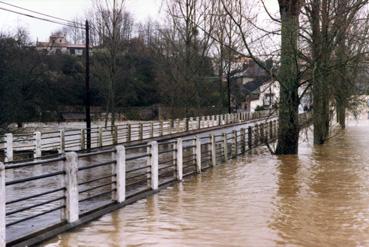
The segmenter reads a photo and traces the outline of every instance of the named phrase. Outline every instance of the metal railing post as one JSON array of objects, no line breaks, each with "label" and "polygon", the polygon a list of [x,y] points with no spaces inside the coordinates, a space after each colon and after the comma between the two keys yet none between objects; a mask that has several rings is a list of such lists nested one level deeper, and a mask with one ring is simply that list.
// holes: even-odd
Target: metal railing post
[{"label": "metal railing post", "polygon": [[34,158],[38,158],[42,156],[41,143],[41,132],[35,132],[34,135],[35,140],[34,141],[35,150],[34,151]]},{"label": "metal railing post", "polygon": [[13,161],[14,156],[13,145],[13,134],[9,133],[8,133],[5,135],[6,139],[6,155],[5,160],[6,162],[10,162]]},{"label": "metal railing post", "polygon": [[197,135],[196,140],[196,163],[197,173],[201,173],[202,169],[201,158],[201,140]]},{"label": "metal railing post", "polygon": [[69,223],[73,223],[79,219],[79,200],[78,183],[77,179],[78,167],[78,156],[76,152],[71,152],[66,154],[65,168],[65,185],[66,191],[65,213],[66,219]]},{"label": "metal railing post", "polygon": [[152,141],[150,145],[151,147],[151,189],[155,191],[157,191],[159,186],[159,164],[158,157],[159,159],[158,150],[158,144],[155,140],[153,143]]},{"label": "metal railing post", "polygon": [[177,169],[177,180],[182,181],[183,179],[183,142],[181,138],[178,138],[177,140],[176,147],[177,153],[176,151]]},{"label": "metal railing post", "polygon": [[5,165],[4,164],[0,162],[0,247],[5,247],[6,245],[6,188],[5,190],[6,185],[5,181],[6,181],[5,169]]},{"label": "metal railing post", "polygon": [[116,147],[116,151],[115,178],[115,182],[116,190],[115,195],[113,199],[119,203],[121,203],[125,201],[126,197],[126,153],[124,145],[120,145]]}]

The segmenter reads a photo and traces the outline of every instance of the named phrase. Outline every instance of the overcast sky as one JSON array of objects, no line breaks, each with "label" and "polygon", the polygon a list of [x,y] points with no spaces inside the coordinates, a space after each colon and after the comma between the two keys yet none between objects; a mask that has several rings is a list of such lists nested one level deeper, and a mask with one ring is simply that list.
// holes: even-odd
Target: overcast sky
[{"label": "overcast sky", "polygon": [[[91,6],[91,0],[2,0],[2,1],[36,11],[66,19],[72,19],[79,15],[84,16],[86,12]],[[6,32],[14,30],[18,26],[25,26],[30,32],[32,39],[47,40],[51,32],[55,31],[61,27],[60,25],[40,21],[10,13],[0,10],[0,30]],[[144,21],[148,18],[156,19],[159,15],[162,0],[127,0],[127,5],[126,3],[127,10],[133,14],[136,20],[140,21]],[[10,7],[0,3],[0,7],[24,12],[24,11]]]},{"label": "overcast sky", "polygon": [[[70,20],[77,16],[85,16],[86,11],[91,8],[92,0],[0,0],[8,3],[37,11]],[[62,27],[59,25],[40,21],[10,13],[0,10],[0,31],[7,32],[15,30],[17,26],[22,26],[28,29],[33,40],[47,41],[50,33]],[[126,4],[127,10],[133,14],[136,21],[144,21],[149,18],[158,19],[160,15],[163,15],[163,11],[161,7],[162,3],[162,0],[126,0]],[[273,11],[276,11],[277,0],[267,0],[266,2]],[[10,7],[0,3],[0,7],[20,11],[20,10]]]}]

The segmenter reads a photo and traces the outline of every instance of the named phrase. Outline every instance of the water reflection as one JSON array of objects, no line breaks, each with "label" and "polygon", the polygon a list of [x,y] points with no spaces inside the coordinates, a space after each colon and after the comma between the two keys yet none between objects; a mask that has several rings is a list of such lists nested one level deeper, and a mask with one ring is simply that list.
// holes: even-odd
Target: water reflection
[{"label": "water reflection", "polygon": [[346,246],[369,246],[369,157],[368,148],[369,140],[362,137],[369,135],[369,129],[365,126],[352,126],[345,132],[332,139],[324,146],[315,148],[309,143],[302,143],[299,156],[272,157],[265,149],[223,166],[219,166],[204,173],[200,176],[190,178],[183,183],[171,187],[157,195],[141,201],[115,212],[72,232],[64,234],[44,245],[47,246]]}]

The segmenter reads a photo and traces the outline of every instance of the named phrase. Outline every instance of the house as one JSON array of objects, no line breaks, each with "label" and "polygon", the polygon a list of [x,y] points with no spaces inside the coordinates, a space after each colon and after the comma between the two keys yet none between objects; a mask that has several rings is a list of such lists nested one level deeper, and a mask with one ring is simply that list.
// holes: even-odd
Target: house
[{"label": "house", "polygon": [[84,53],[85,49],[85,45],[83,44],[71,44],[67,41],[66,36],[66,35],[60,32],[58,32],[51,35],[48,42],[39,42],[37,41],[36,45],[36,49],[41,52],[43,52],[48,55],[61,54],[65,54],[78,56],[82,56]]},{"label": "house", "polygon": [[[253,60],[248,57],[241,57],[236,60],[231,81],[232,87],[232,95],[231,99],[233,107],[240,111],[253,112],[260,109],[271,109],[278,102],[279,90],[279,84],[271,78],[271,76]],[[269,61],[269,65],[267,66],[272,66],[271,61]]]}]

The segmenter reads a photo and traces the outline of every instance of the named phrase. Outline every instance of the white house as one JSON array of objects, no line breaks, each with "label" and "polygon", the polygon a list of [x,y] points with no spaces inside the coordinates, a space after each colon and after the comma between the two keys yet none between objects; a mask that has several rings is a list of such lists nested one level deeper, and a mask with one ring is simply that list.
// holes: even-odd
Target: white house
[{"label": "white house", "polygon": [[66,36],[66,35],[60,32],[58,32],[51,35],[48,42],[39,42],[37,41],[36,45],[36,49],[41,52],[43,52],[49,55],[58,54],[66,54],[78,56],[82,56],[84,53],[85,49],[85,45],[83,44],[71,44],[67,41]]}]

